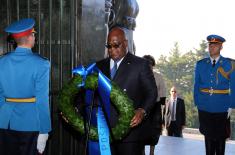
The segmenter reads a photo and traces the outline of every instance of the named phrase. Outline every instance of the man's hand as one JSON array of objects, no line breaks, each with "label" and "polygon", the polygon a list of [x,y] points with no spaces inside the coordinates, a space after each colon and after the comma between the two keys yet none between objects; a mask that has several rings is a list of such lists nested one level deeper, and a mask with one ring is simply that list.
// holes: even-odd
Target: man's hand
[{"label": "man's hand", "polygon": [[40,154],[42,154],[44,152],[46,145],[46,143],[48,139],[48,134],[39,134],[37,141],[37,149]]},{"label": "man's hand", "polygon": [[135,114],[131,121],[130,126],[133,127],[134,127],[140,124],[142,121],[145,115],[145,110],[141,108],[137,108],[139,109],[135,110]]},{"label": "man's hand", "polygon": [[232,112],[232,108],[228,108],[228,109],[227,113],[228,111],[227,118],[227,119],[231,116]]}]

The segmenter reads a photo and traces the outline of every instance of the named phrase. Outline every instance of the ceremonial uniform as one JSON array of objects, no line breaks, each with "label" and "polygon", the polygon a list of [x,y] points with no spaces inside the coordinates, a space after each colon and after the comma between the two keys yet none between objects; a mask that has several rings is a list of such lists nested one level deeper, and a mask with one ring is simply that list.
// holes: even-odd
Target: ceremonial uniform
[{"label": "ceremonial uniform", "polygon": [[[195,80],[194,95],[195,103],[199,111],[211,113],[221,113],[226,119],[228,108],[235,108],[235,99],[234,101],[235,95],[235,72],[233,71],[235,68],[235,62],[230,59],[221,56],[214,68],[211,64],[210,58],[206,58],[198,62],[196,66],[195,76]],[[219,129],[220,132],[216,132],[215,128],[204,128],[204,126],[208,126],[213,122],[209,121],[204,123],[200,125],[200,131],[205,134],[211,137],[222,137],[226,138],[229,136],[228,132],[227,126],[220,126],[219,123],[223,123],[226,124],[227,122],[225,119],[223,122],[217,121]],[[205,120],[202,117],[201,120]]]},{"label": "ceremonial uniform", "polygon": [[48,88],[49,82],[49,70],[50,66],[49,61],[36,54],[32,53],[31,49],[17,47],[15,50],[5,55],[0,58],[0,99],[0,129],[9,129],[17,131],[37,131],[41,133],[48,133],[51,129],[50,121],[49,104],[48,105],[49,100],[48,96],[49,92]]},{"label": "ceremonial uniform", "polygon": [[[235,108],[235,70],[235,62],[231,59],[225,58],[220,55],[216,60],[212,60],[212,58],[205,58],[197,62],[195,70],[194,98],[194,102],[198,109],[200,126],[199,129],[202,134],[205,135],[207,154],[211,155],[210,149],[207,145],[207,139],[209,142],[209,144],[213,141],[220,143],[225,143],[225,139],[229,137],[230,131],[229,119],[227,117],[228,112],[227,112],[229,108]],[[216,35],[211,35],[206,39],[211,43],[217,43],[221,40],[221,44],[226,40],[221,37]],[[222,144],[220,145],[226,145]]]},{"label": "ceremonial uniform", "polygon": [[[48,60],[38,55],[33,53],[31,49],[34,45],[35,37],[33,33],[35,32],[33,28],[35,21],[32,19],[23,19],[12,24],[5,29],[5,31],[10,33],[14,39],[18,41],[22,46],[18,46],[15,50],[8,53],[1,57],[0,58],[0,154],[9,155],[33,155],[37,154],[37,144],[39,144],[39,135],[46,135],[48,137],[47,133],[51,131],[51,125],[49,105],[49,84],[50,64]],[[25,41],[19,40],[23,38]]]}]

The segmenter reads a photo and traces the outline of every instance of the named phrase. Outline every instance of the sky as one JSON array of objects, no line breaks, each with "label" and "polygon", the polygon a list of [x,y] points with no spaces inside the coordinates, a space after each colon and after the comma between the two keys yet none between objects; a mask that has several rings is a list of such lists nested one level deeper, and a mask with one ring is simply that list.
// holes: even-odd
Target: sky
[{"label": "sky", "polygon": [[137,0],[139,7],[139,13],[136,19],[136,28],[133,34],[136,47],[136,55],[141,56],[148,54],[153,55],[157,60],[160,55],[168,55],[169,53],[174,47],[175,42],[178,42],[180,51],[183,53],[187,52],[196,48],[198,49],[200,44],[202,40],[206,40],[206,37],[211,34],[216,34],[223,37],[227,40],[223,45],[223,50],[221,51],[221,55],[227,57],[235,59],[235,11],[234,7],[235,1],[233,0],[161,0]]}]

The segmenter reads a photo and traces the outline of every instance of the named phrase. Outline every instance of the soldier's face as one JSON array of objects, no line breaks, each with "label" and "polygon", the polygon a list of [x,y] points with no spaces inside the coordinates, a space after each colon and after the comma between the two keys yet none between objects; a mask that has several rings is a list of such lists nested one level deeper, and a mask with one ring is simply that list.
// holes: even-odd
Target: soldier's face
[{"label": "soldier's face", "polygon": [[220,55],[220,52],[222,48],[222,44],[220,43],[209,43],[209,47],[207,48],[209,48],[209,52],[211,57],[216,57]]},{"label": "soldier's face", "polygon": [[108,50],[109,57],[113,59],[114,60],[119,60],[125,56],[127,51],[127,40],[125,40],[125,37],[118,32],[120,31],[113,31],[109,34],[108,39],[108,41],[106,46]]}]

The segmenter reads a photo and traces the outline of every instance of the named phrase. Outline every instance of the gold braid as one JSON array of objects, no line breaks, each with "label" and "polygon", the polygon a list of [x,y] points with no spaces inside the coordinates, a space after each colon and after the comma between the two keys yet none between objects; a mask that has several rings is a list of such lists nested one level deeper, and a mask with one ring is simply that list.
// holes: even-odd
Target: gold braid
[{"label": "gold braid", "polygon": [[227,72],[225,72],[223,68],[220,66],[217,70],[216,79],[218,85],[218,75],[220,72],[222,76],[228,80],[230,80],[229,74],[230,75],[235,69],[235,61],[231,60],[231,69]]}]

